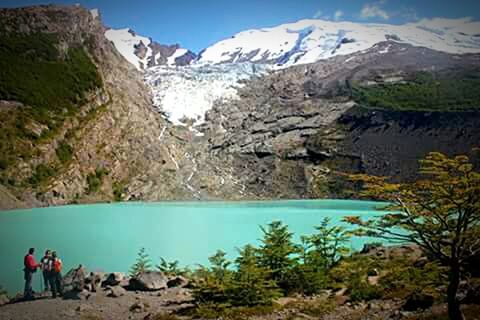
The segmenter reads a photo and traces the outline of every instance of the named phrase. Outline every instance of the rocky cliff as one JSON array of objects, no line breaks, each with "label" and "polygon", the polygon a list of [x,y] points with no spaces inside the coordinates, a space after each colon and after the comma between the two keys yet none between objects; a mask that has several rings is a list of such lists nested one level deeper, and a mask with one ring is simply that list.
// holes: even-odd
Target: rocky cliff
[{"label": "rocky cliff", "polygon": [[[461,82],[470,72],[478,72],[480,64],[479,55],[452,55],[418,47],[385,41],[362,53],[336,57],[309,65],[294,67],[252,81],[240,90],[240,99],[227,104],[219,104],[207,114],[207,122],[204,126],[205,133],[209,138],[209,149],[213,157],[224,159],[233,169],[233,174],[244,187],[244,193],[269,198],[348,197],[345,184],[338,172],[364,172],[369,174],[390,176],[397,181],[404,181],[415,177],[419,159],[432,151],[440,151],[449,154],[469,154],[480,140],[478,98],[473,106],[462,109],[468,94],[464,89],[461,94],[451,93],[455,98],[452,105],[442,107],[444,96],[437,100],[426,101],[427,109],[421,109],[414,98],[406,110],[397,110],[395,106],[386,108],[382,106],[361,105],[362,100],[357,97],[358,88],[385,88],[393,90],[399,86],[413,91],[427,88],[418,82],[417,75],[434,69],[440,83],[442,77]],[[403,100],[408,99],[409,95],[404,93]]]},{"label": "rocky cliff", "polygon": [[[27,57],[29,71],[39,66],[38,77],[43,78],[47,72],[54,72],[54,66],[44,70],[41,66],[45,59],[38,55],[44,48],[31,40],[43,35],[55,36],[49,48],[53,55],[48,63],[62,65],[73,59],[68,53],[70,48],[77,48],[86,54],[86,64],[93,64],[92,73],[96,73],[101,80],[91,89],[77,93],[83,98],[67,100],[65,107],[57,108],[57,100],[46,106],[37,101],[29,101],[13,89],[9,90],[5,83],[12,83],[12,78],[2,79],[2,95],[0,105],[0,116],[6,120],[0,123],[1,140],[12,143],[2,143],[2,166],[0,170],[3,185],[0,191],[2,208],[51,205],[84,202],[119,200],[128,197],[127,186],[134,191],[137,185],[153,185],[158,199],[191,198],[188,189],[177,186],[175,157],[183,151],[183,142],[174,136],[171,126],[152,109],[152,98],[139,73],[124,59],[104,36],[105,30],[98,16],[80,7],[41,6],[18,9],[0,9],[1,35],[24,47],[11,47],[15,54],[22,55],[26,47],[34,58]],[[57,89],[52,83],[41,83],[40,88]],[[58,90],[69,89],[63,87],[66,80],[58,84]],[[34,95],[33,89],[26,93]],[[29,81],[28,75],[22,75]],[[38,101],[50,95],[46,94]]]}]

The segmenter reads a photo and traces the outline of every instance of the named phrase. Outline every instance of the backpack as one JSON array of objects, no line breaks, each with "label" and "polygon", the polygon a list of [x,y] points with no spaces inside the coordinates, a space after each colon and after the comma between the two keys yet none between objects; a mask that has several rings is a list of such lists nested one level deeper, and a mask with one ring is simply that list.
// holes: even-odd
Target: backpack
[{"label": "backpack", "polygon": [[62,263],[60,259],[57,258],[53,260],[53,269],[56,273],[60,273],[62,270]]}]

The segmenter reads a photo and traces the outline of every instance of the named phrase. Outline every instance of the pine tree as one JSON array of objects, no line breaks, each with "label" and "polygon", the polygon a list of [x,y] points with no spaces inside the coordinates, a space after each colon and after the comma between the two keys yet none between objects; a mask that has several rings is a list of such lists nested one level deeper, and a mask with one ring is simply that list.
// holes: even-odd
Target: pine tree
[{"label": "pine tree", "polygon": [[257,250],[251,245],[246,245],[243,249],[239,250],[239,256],[235,261],[237,268],[234,279],[230,295],[233,303],[237,305],[247,306],[262,305],[266,305],[271,304],[274,299],[280,296],[280,293],[276,284],[274,281],[269,279],[270,271],[258,264]]},{"label": "pine tree", "polygon": [[195,299],[200,303],[214,303],[228,308],[230,304],[229,290],[232,284],[232,271],[228,269],[231,263],[226,258],[226,253],[220,250],[218,250],[213,256],[209,257],[209,261],[212,267],[208,268],[200,265],[200,270],[196,272],[202,275],[202,279],[196,287],[194,294]]},{"label": "pine tree", "polygon": [[168,275],[180,275],[184,273],[184,271],[179,268],[179,262],[178,260],[172,261],[169,262],[162,257],[160,257],[160,262],[161,263],[156,266],[158,270]]},{"label": "pine tree", "polygon": [[292,242],[293,233],[288,231],[288,226],[284,225],[279,221],[273,221],[265,227],[260,227],[263,233],[262,244],[259,249],[259,262],[261,266],[270,270],[271,270],[270,278],[275,281],[280,287],[286,291],[288,291],[289,287],[288,280],[289,274],[297,263],[297,258],[296,256],[299,252],[299,247]]},{"label": "pine tree", "polygon": [[137,259],[135,263],[131,268],[129,272],[130,276],[134,277],[143,272],[150,271],[152,267],[151,265],[151,261],[148,254],[146,252],[145,248],[141,248],[138,253],[137,255]]},{"label": "pine tree", "polygon": [[307,256],[310,261],[306,261],[306,263],[327,269],[331,268],[340,258],[349,252],[348,248],[343,245],[350,240],[349,234],[343,226],[329,226],[330,222],[330,218],[326,217],[322,221],[320,225],[315,227],[316,233],[303,240],[310,243],[312,249]]},{"label": "pine tree", "polygon": [[217,251],[213,256],[209,257],[209,261],[211,264],[211,268],[214,276],[221,281],[225,280],[229,277],[231,272],[228,269],[229,265],[230,267],[231,262],[226,259],[226,254],[225,252],[221,250],[217,250]]}]

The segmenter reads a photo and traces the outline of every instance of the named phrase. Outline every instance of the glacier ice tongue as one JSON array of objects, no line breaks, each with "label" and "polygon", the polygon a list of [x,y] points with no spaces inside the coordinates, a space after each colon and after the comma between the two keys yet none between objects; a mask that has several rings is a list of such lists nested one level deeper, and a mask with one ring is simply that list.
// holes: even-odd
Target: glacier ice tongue
[{"label": "glacier ice tongue", "polygon": [[152,89],[154,97],[154,105],[160,112],[164,113],[173,124],[178,125],[185,125],[185,119],[193,120],[194,126],[204,122],[205,112],[211,109],[216,100],[221,100],[226,101],[237,98],[237,87],[242,86],[237,81],[264,73],[269,67],[265,65],[257,65],[249,63],[231,64],[210,65],[195,64],[190,66],[180,67],[159,66],[147,69],[145,75],[145,81]]}]

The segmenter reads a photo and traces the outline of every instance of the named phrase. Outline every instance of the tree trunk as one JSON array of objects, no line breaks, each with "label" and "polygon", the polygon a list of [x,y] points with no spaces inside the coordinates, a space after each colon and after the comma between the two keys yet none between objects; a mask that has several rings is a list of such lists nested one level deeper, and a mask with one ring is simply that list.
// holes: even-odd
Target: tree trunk
[{"label": "tree trunk", "polygon": [[465,319],[460,309],[460,304],[457,298],[457,292],[459,287],[460,281],[460,268],[458,263],[453,263],[450,268],[449,283],[447,291],[448,313],[450,320],[463,320]]}]

